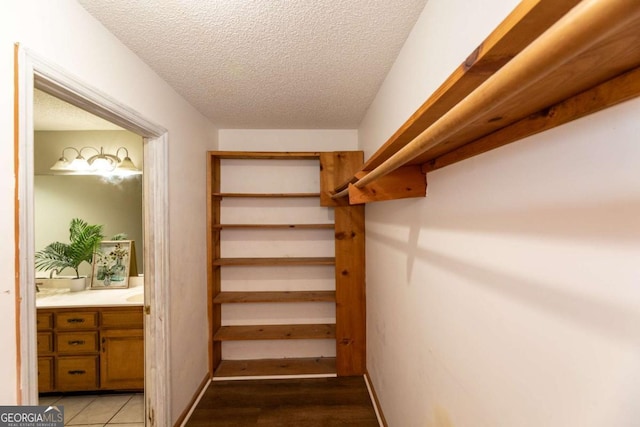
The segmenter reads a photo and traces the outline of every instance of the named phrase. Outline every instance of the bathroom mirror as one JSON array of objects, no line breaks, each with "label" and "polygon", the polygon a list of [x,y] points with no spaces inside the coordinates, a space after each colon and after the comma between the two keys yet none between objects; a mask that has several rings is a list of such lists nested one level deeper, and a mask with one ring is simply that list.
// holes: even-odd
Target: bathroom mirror
[{"label": "bathroom mirror", "polygon": [[[143,142],[141,137],[100,119],[43,92],[36,90],[35,96],[34,151],[35,246],[36,252],[54,241],[69,242],[68,226],[72,218],[80,218],[92,224],[103,224],[106,241],[117,233],[127,233],[127,239],[135,241],[137,252],[143,253],[142,175],[119,176],[81,175],[60,174],[50,169],[63,153],[71,161],[77,156],[74,150],[64,150],[67,146],[79,150],[85,147],[93,147],[81,151],[85,158],[95,155],[97,150],[103,149],[105,153],[118,153],[122,159],[125,150],[136,167],[143,170]],[[81,268],[80,275],[90,275],[91,266],[85,263]],[[143,272],[143,256],[138,256],[137,261],[137,272]]]}]

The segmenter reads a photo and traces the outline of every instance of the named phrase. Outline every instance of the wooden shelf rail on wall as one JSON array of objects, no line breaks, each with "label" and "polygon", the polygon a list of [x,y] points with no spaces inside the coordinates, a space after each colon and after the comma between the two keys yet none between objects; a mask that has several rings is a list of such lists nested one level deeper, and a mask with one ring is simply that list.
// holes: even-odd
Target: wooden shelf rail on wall
[{"label": "wooden shelf rail on wall", "polygon": [[[524,0],[473,53],[360,169],[332,192],[331,199],[337,200],[348,195],[351,204],[418,196],[426,195],[426,173],[562,124],[638,96],[640,91],[640,2],[632,0]],[[421,179],[425,182],[424,187],[419,187]]]}]

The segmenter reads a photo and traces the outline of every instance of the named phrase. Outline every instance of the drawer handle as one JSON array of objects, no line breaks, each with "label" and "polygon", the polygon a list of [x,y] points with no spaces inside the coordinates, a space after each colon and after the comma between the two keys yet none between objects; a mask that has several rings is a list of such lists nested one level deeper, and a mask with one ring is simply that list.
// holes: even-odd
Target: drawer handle
[{"label": "drawer handle", "polygon": [[69,369],[68,374],[73,375],[82,375],[86,374],[86,371],[84,370],[70,370]]},{"label": "drawer handle", "polygon": [[69,343],[68,344],[72,346],[78,345],[82,345],[86,343],[86,341],[84,340],[71,340],[67,342]]},{"label": "drawer handle", "polygon": [[69,318],[68,320],[67,318],[67,323],[84,323],[85,321],[85,319],[83,318]]}]

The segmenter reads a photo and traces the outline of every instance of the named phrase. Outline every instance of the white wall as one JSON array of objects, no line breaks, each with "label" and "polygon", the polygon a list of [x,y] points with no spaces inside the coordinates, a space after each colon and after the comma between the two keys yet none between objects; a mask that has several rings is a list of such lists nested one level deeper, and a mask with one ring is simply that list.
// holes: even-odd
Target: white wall
[{"label": "white wall", "polygon": [[336,130],[302,129],[287,130],[283,129],[219,129],[219,149],[233,151],[324,151],[357,150],[358,130]]},{"label": "white wall", "polygon": [[[217,147],[217,133],[210,123],[88,14],[74,0],[8,0],[0,5],[0,82],[6,95],[13,93],[13,44],[17,42],[60,68],[65,69],[85,82],[138,112],[147,119],[169,129],[169,189],[171,296],[171,367],[172,395],[166,397],[174,419],[179,416],[207,372],[207,328],[193,325],[207,325],[206,303],[205,176],[205,151]],[[11,96],[2,96],[0,100],[0,181],[0,234],[7,238],[0,259],[0,339],[3,350],[0,354],[0,404],[11,404],[18,400],[16,337],[14,239],[14,192],[13,101]]]},{"label": "white wall", "polygon": [[[636,400],[640,393],[640,224],[639,123],[640,98],[429,174],[427,198],[386,202],[367,205],[367,255],[368,369],[390,426],[584,427],[637,426],[640,413]],[[430,0],[360,128],[360,144],[369,154],[382,144],[510,10],[516,1]]]}]

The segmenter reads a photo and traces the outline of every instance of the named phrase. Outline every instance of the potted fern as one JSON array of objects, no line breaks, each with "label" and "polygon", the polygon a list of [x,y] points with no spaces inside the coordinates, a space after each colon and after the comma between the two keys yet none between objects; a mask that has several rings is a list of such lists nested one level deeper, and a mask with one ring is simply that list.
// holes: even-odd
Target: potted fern
[{"label": "potted fern", "polygon": [[83,220],[78,218],[71,219],[69,230],[69,243],[53,242],[35,254],[35,266],[38,271],[55,271],[59,274],[65,269],[72,268],[76,275],[70,286],[71,290],[83,290],[86,286],[86,277],[80,277],[79,270],[79,266],[84,262],[91,263],[94,251],[96,251],[104,237],[103,233],[103,225],[92,225]]}]

